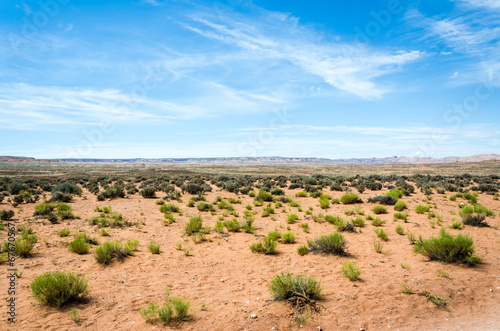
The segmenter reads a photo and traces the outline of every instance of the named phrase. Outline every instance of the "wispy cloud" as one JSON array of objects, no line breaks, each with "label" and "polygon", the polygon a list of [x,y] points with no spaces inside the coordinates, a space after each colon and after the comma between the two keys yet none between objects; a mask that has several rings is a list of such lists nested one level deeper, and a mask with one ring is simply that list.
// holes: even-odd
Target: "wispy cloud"
[{"label": "wispy cloud", "polygon": [[205,37],[252,53],[264,58],[273,59],[277,61],[285,61],[309,74],[319,78],[335,88],[366,98],[378,98],[391,91],[391,86],[383,86],[375,80],[384,75],[397,71],[402,66],[420,58],[425,54],[417,50],[409,50],[387,51],[372,49],[359,45],[353,45],[348,43],[335,41],[335,38],[325,39],[311,28],[301,25],[298,19],[292,16],[263,10],[259,10],[259,16],[250,18],[244,16],[230,17],[226,16],[222,19],[216,15],[200,14],[190,16],[190,21],[183,23],[186,28]]}]

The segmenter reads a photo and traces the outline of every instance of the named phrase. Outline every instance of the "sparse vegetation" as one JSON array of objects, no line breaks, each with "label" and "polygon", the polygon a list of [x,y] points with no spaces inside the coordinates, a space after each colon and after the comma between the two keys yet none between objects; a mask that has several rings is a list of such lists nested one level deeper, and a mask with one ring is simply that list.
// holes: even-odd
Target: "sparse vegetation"
[{"label": "sparse vegetation", "polygon": [[35,299],[43,304],[59,307],[70,301],[75,301],[85,299],[90,293],[87,283],[83,275],[76,275],[72,273],[56,271],[51,272],[47,272],[37,277],[31,282],[30,289]]},{"label": "sparse vegetation", "polygon": [[343,265],[340,271],[342,275],[343,275],[349,279],[350,281],[354,281],[358,280],[361,273],[361,271],[359,267],[354,263],[350,261],[346,261]]}]

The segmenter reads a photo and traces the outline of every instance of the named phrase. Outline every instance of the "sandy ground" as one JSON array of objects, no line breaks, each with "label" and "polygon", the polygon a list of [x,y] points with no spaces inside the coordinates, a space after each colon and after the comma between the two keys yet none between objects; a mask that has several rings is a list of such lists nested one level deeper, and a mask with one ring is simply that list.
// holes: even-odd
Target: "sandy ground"
[{"label": "sandy ground", "polygon": [[[34,204],[25,205],[13,220],[17,225],[29,224],[39,238],[34,255],[27,259],[17,258],[16,267],[25,273],[17,281],[17,324],[7,323],[6,300],[1,308],[0,330],[61,330],[153,330],[168,329],[199,330],[287,330],[300,328],[293,320],[293,309],[285,302],[273,302],[268,287],[271,279],[280,272],[305,273],[315,276],[324,286],[321,312],[313,314],[301,325],[304,330],[388,330],[500,330],[500,222],[498,214],[500,202],[487,195],[479,195],[479,202],[495,211],[496,218],[488,218],[488,223],[498,229],[466,227],[461,230],[448,229],[451,234],[468,233],[474,238],[477,252],[484,261],[482,265],[472,268],[431,261],[413,253],[407,237],[395,233],[396,225],[401,224],[405,229],[425,238],[439,233],[440,227],[431,228],[426,215],[415,214],[415,206],[426,199],[420,192],[404,199],[410,210],[409,223],[393,220],[394,208],[388,207],[389,213],[380,217],[388,222],[382,226],[389,234],[389,240],[384,246],[384,254],[374,252],[373,241],[376,237],[370,221],[366,221],[361,233],[343,233],[347,240],[350,257],[341,257],[311,253],[302,257],[296,253],[297,247],[311,238],[334,231],[332,224],[314,222],[309,216],[290,207],[276,209],[276,221],[261,217],[262,207],[255,207],[257,234],[233,233],[225,237],[213,232],[207,237],[212,240],[199,244],[182,240],[184,225],[190,216],[202,214],[205,224],[213,227],[222,211],[217,208],[217,216],[186,207],[189,195],[183,195],[183,203],[174,202],[184,211],[183,217],[175,214],[176,222],[168,226],[162,225],[163,216],[154,200],[138,196],[97,203],[95,196],[86,193],[71,204],[75,213],[82,218],[54,225],[33,218]],[[36,276],[51,270],[62,270],[85,274],[91,290],[90,300],[85,303],[72,303],[60,309],[39,305],[30,294],[29,285]],[[55,233],[63,228],[88,231],[101,241],[139,239],[139,251],[121,263],[116,261],[104,268],[97,263],[92,254],[78,255],[69,251],[60,242],[70,241],[73,237],[61,238]],[[192,300],[194,316],[190,321],[168,326],[147,324],[137,310],[153,301],[163,304],[165,285],[171,285],[171,295],[184,297]],[[289,225],[298,238],[295,244],[278,246],[279,255],[253,254],[248,246],[272,230],[287,231],[286,217],[292,213],[300,215],[297,223]],[[94,207],[111,205],[114,211],[121,212],[129,221],[146,221],[141,228],[110,229],[111,237],[101,237],[96,226],[87,225],[86,219],[96,214]],[[343,215],[345,210],[360,206],[369,214],[373,205],[366,200],[379,192],[365,191],[361,196],[365,203],[354,205],[333,205],[327,210],[320,210],[317,198],[295,198],[304,210],[313,205],[315,216],[319,213],[343,216],[347,221],[353,217]],[[443,216],[445,226],[451,224],[452,218],[459,218],[457,203],[435,194],[432,202],[437,204],[435,211]],[[415,290],[426,290],[447,298],[446,307],[437,307],[422,296],[401,294],[400,285],[404,280]],[[351,282],[339,273],[342,264],[350,259],[361,267],[361,281]],[[1,264],[0,291],[5,301],[8,297],[7,265]],[[152,255],[146,247],[152,239],[162,244],[161,255]],[[244,203],[235,205],[242,221],[245,205],[252,204],[253,198],[239,195]],[[67,315],[73,306],[79,310],[82,321],[77,325]],[[236,195],[219,191],[214,186],[214,191],[205,196],[210,203],[218,194],[225,198]],[[177,241],[192,251],[190,257],[175,248]],[[304,233],[299,224],[308,222],[311,233]],[[435,272],[439,269],[449,273],[449,278],[440,277]],[[0,231],[0,240],[5,242],[8,233]],[[286,195],[293,196],[300,190],[286,190]],[[326,192],[339,199],[342,192]],[[4,201],[0,209],[14,209]],[[402,262],[410,266],[406,269],[401,267]]]}]

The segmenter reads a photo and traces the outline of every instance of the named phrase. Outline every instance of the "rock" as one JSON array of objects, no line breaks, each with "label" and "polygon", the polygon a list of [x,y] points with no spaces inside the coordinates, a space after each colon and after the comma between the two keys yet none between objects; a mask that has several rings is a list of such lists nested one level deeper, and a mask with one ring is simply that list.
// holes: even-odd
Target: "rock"
[{"label": "rock", "polygon": [[225,282],[224,279],[220,279],[220,280],[223,284]]},{"label": "rock", "polygon": [[253,319],[256,319],[257,317],[257,315],[256,314],[252,314],[250,317]]}]

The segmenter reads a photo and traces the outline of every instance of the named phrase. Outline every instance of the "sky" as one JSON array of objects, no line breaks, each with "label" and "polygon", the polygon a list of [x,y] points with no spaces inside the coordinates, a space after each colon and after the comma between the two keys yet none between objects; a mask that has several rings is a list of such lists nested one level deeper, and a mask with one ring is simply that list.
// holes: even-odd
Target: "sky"
[{"label": "sky", "polygon": [[397,156],[446,157],[500,152],[500,0],[417,0],[301,1],[225,0],[203,1],[153,0],[57,0],[15,1],[0,1],[0,155],[25,156],[40,158],[149,158],[281,156],[292,157],[356,158]]}]

